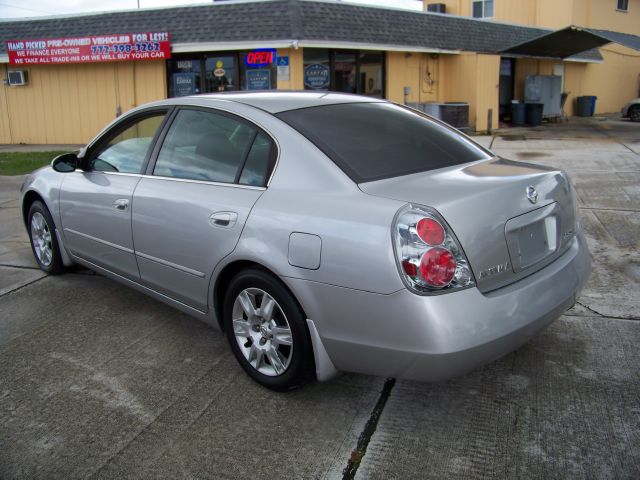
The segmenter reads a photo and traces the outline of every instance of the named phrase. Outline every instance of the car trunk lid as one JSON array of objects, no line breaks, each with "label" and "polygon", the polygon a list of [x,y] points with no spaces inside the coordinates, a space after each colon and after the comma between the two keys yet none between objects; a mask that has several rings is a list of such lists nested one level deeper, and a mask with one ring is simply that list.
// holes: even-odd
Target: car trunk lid
[{"label": "car trunk lid", "polygon": [[490,160],[426,172],[359,184],[360,189],[368,194],[434,207],[445,219],[458,239],[468,259],[480,290],[486,292],[505,286],[538,270],[551,262],[562,253],[575,233],[575,213],[572,189],[566,174],[555,169],[497,158]]}]

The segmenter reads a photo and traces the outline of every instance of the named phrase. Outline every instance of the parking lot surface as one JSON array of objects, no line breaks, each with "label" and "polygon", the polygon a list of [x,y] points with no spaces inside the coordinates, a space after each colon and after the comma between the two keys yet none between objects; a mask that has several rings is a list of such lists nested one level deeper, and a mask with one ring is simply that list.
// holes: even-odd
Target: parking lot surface
[{"label": "parking lot surface", "polygon": [[593,258],[593,274],[575,306],[536,338],[513,353],[463,377],[433,385],[348,374],[286,394],[273,393],[254,384],[237,365],[222,334],[166,306],[90,271],[80,269],[58,277],[46,277],[36,268],[18,209],[18,190],[24,177],[0,177],[0,478],[344,478],[574,478],[640,478],[640,123],[592,119],[525,129],[513,129],[477,139],[506,158],[560,167],[569,172],[578,192],[581,217]]}]

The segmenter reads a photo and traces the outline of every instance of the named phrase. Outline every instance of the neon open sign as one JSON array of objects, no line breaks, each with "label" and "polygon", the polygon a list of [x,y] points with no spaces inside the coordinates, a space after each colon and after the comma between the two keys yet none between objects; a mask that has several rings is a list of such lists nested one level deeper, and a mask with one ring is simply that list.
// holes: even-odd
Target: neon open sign
[{"label": "neon open sign", "polygon": [[250,67],[263,67],[272,65],[276,59],[276,49],[260,49],[249,52],[245,58],[245,64]]}]

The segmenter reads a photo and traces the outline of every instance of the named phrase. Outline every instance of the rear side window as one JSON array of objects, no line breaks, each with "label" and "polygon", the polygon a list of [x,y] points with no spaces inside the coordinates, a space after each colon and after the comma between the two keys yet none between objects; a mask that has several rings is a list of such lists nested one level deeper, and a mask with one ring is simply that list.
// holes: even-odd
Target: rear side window
[{"label": "rear side window", "polygon": [[273,147],[271,142],[263,133],[258,133],[249,152],[245,165],[239,180],[239,183],[243,185],[260,186],[265,185],[271,164],[271,158],[273,158]]},{"label": "rear side window", "polygon": [[[183,109],[178,112],[170,127],[159,153],[153,173],[159,176],[225,183],[239,183],[255,186],[265,186],[270,163],[271,141],[250,124],[223,114],[198,110]],[[266,150],[266,156],[259,154]]]},{"label": "rear side window", "polygon": [[326,154],[353,180],[358,183],[416,173],[470,162],[491,157],[489,153],[457,132],[439,124],[409,109],[388,103],[353,103],[308,108],[282,112],[277,116],[304,135]]}]

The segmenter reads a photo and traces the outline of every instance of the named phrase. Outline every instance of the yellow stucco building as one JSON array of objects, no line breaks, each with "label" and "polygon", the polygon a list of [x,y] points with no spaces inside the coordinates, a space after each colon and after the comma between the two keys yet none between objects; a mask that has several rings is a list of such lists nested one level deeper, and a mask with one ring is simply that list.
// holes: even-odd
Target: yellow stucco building
[{"label": "yellow stucco building", "polygon": [[[510,100],[523,100],[527,75],[556,75],[562,78],[562,91],[568,94],[565,113],[574,114],[576,96],[597,95],[596,113],[615,112],[640,93],[640,0],[462,0],[424,1],[425,12],[370,7],[329,0],[276,0],[255,2],[240,1],[206,5],[0,22],[0,69],[6,82],[0,90],[0,143],[86,143],[107,123],[121,113],[147,102],[172,96],[231,90],[278,89],[332,90],[373,96],[424,108],[449,102],[466,105],[469,127],[479,132],[497,128],[501,119],[507,119]],[[123,48],[137,49],[139,43],[121,40],[147,34],[125,32],[160,32],[167,35],[167,57],[132,55]],[[97,54],[107,48],[113,51],[105,56],[81,56],[84,47]],[[590,29],[565,29],[572,24]],[[264,51],[273,56],[264,64]],[[144,48],[155,48],[153,43],[143,43]],[[116,42],[100,44],[105,37]],[[446,13],[430,13],[433,8]]]},{"label": "yellow stucco building", "polygon": [[[447,14],[479,18],[489,21],[504,22],[553,29],[560,29],[573,25],[640,36],[640,0],[441,0],[424,0],[424,9],[437,1],[444,6]],[[565,110],[570,116],[575,113],[575,97],[583,95],[597,95],[596,113],[607,113],[616,112],[631,99],[640,97],[640,51],[617,43],[611,43],[600,47],[602,61],[593,63],[570,61],[561,61],[521,58],[515,59],[515,99],[523,99],[524,80],[527,75],[546,75],[559,74],[563,76],[563,90],[570,93]]]}]

